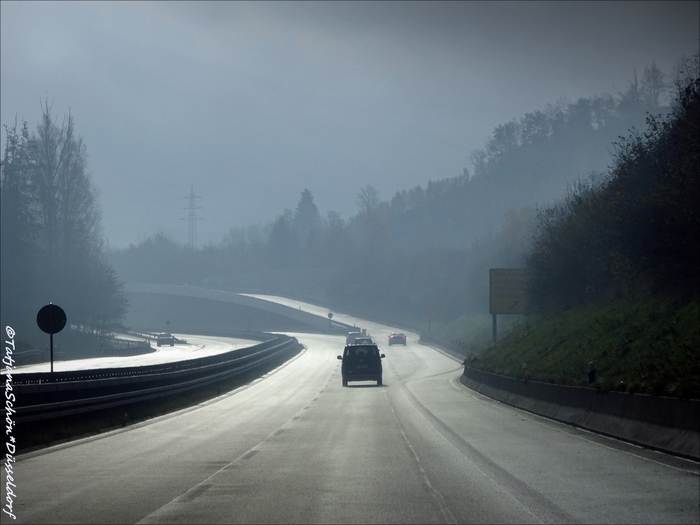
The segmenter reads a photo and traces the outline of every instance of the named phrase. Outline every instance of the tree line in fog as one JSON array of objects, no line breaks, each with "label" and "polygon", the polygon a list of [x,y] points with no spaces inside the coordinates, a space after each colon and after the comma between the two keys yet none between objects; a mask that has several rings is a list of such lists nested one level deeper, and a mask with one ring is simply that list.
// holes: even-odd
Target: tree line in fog
[{"label": "tree line in fog", "polygon": [[96,192],[88,173],[85,145],[77,135],[71,113],[59,124],[46,103],[35,131],[31,133],[26,122],[6,126],[7,140],[1,173],[2,321],[25,333],[36,332],[36,311],[50,301],[69,311],[69,322],[89,332],[106,332],[123,318],[128,306],[121,281],[192,284],[241,291],[287,294],[395,323],[423,327],[488,312],[488,268],[529,266],[533,271],[533,305],[540,309],[569,307],[615,289],[619,292],[644,283],[658,290],[697,281],[698,252],[697,58],[681,66],[672,83],[653,63],[622,92],[556,103],[496,127],[482,148],[469,153],[470,165],[457,177],[439,178],[383,199],[371,184],[357,190],[357,213],[346,221],[334,210],[321,214],[310,189],[304,189],[296,202],[269,223],[234,228],[218,243],[192,248],[159,232],[124,249],[105,252]]},{"label": "tree line in fog", "polygon": [[[576,261],[586,254],[577,253],[573,227],[561,231],[561,224],[577,224],[580,216],[562,211],[604,185],[627,195],[626,203],[644,199],[655,169],[638,180],[633,160],[639,148],[679,118],[679,80],[672,82],[652,63],[638,79],[636,74],[624,91],[580,99],[575,102],[562,100],[495,128],[484,147],[469,154],[470,166],[459,176],[431,180],[427,185],[399,191],[385,201],[371,184],[357,190],[357,214],[344,221],[337,212],[320,213],[309,188],[304,190],[293,208],[286,209],[270,224],[233,228],[220,243],[194,249],[159,233],[125,249],[113,251],[109,257],[124,279],[131,281],[200,284],[236,290],[286,294],[331,304],[338,308],[419,327],[433,321],[448,322],[463,316],[488,313],[488,269],[495,267],[523,267],[526,263],[536,271],[540,285],[535,305],[572,304],[551,294],[568,288],[551,283],[552,292],[545,292],[546,275],[559,275],[546,265],[563,264],[550,254],[568,248],[569,261],[557,271],[578,282]],[[600,265],[630,264],[634,252],[618,254],[620,248],[605,245],[610,259]],[[623,209],[612,198],[606,205],[620,215],[613,220],[621,224],[636,220],[630,207]],[[581,223],[578,227],[602,245],[613,237],[598,237],[599,228]],[[628,173],[626,186],[612,184],[621,172]],[[565,246],[554,240],[556,230],[569,243]],[[681,64],[675,78],[690,78]],[[676,199],[679,187],[664,198]],[[611,236],[624,237],[628,232],[619,231]],[[592,220],[598,213],[587,209]],[[670,91],[672,104],[665,102]],[[674,229],[682,219],[667,227]]]},{"label": "tree line in fog", "polygon": [[78,326],[86,332],[101,333],[124,316],[127,306],[121,283],[114,269],[106,258],[102,240],[100,214],[95,189],[87,170],[87,157],[84,143],[76,133],[74,119],[70,112],[60,126],[52,115],[50,106],[45,102],[40,121],[31,135],[26,121],[6,127],[7,139],[1,171],[1,281],[2,285],[1,306],[3,325],[11,325],[24,339],[37,332],[36,316],[39,309],[50,302],[59,305],[67,312],[69,324]]}]

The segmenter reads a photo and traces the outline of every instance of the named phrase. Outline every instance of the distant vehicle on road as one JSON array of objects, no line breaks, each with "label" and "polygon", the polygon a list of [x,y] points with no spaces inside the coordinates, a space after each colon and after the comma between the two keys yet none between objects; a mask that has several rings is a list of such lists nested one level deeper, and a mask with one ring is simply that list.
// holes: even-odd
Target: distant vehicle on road
[{"label": "distant vehicle on road", "polygon": [[157,335],[156,341],[158,347],[165,345],[174,346],[175,342],[175,338],[169,333],[162,333]]},{"label": "distant vehicle on road", "polygon": [[361,336],[355,338],[353,344],[357,345],[358,344],[375,344],[371,337],[367,336]]},{"label": "distant vehicle on road", "polygon": [[374,344],[361,345],[347,345],[342,356],[337,356],[338,359],[342,361],[341,371],[342,375],[342,386],[348,386],[348,381],[376,381],[378,386],[382,386],[382,372],[383,372],[381,360],[385,355],[380,353],[378,347]]},{"label": "distant vehicle on road", "polygon": [[362,334],[359,328],[354,328],[349,331],[349,332],[346,338],[346,345],[350,344],[354,344],[353,343],[357,337],[361,337],[363,335]]},{"label": "distant vehicle on road", "polygon": [[395,332],[390,335],[389,336],[389,345],[397,344],[401,344],[405,346],[406,346],[406,336],[402,333]]}]

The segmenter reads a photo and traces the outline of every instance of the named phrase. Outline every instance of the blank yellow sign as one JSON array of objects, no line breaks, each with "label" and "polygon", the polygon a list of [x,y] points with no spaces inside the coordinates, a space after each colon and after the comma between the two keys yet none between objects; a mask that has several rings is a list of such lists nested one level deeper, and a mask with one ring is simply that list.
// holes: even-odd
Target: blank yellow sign
[{"label": "blank yellow sign", "polygon": [[525,269],[489,269],[490,285],[490,314],[524,314],[526,306],[527,286],[529,276],[529,271]]}]

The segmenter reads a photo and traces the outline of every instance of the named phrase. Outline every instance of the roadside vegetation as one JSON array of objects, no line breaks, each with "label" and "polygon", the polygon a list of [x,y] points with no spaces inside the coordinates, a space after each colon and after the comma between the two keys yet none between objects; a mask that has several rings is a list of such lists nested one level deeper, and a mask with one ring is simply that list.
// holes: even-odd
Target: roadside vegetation
[{"label": "roadside vegetation", "polygon": [[[466,363],[473,368],[496,374],[536,381],[573,386],[592,386],[603,391],[615,391],[700,399],[700,361],[698,357],[700,338],[698,324],[700,317],[698,300],[688,302],[677,299],[652,299],[648,297],[607,302],[578,307],[556,315],[529,317],[523,320],[495,345],[491,344],[467,357]],[[595,370],[595,383],[589,385],[589,366],[592,362]]]},{"label": "roadside vegetation", "polygon": [[603,389],[700,399],[700,314],[698,307],[700,264],[700,69],[697,56],[678,78],[671,113],[664,117],[649,115],[644,132],[635,132],[617,142],[613,167],[598,182],[575,185],[559,202],[540,211],[532,245],[524,258],[532,276],[528,299],[532,315],[497,344],[466,360],[471,366],[489,372],[561,384],[588,386],[589,363],[595,362],[597,388]]}]

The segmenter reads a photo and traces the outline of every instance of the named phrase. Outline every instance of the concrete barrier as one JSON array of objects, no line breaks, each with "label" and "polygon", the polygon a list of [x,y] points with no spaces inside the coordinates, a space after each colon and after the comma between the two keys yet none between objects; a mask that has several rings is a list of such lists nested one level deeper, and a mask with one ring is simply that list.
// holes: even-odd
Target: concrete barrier
[{"label": "concrete barrier", "polygon": [[602,392],[591,388],[564,386],[516,379],[483,372],[466,366],[460,380],[462,384],[484,395],[513,406],[556,420],[643,446],[696,460],[700,459],[700,400],[690,400],[615,392]]}]

